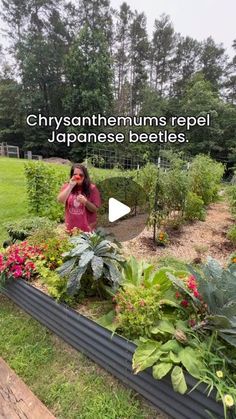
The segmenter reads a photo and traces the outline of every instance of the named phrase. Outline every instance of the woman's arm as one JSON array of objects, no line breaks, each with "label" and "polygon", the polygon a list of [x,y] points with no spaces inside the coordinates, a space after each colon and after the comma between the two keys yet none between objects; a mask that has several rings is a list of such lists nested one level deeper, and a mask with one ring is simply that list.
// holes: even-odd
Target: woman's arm
[{"label": "woman's arm", "polygon": [[80,194],[77,198],[78,202],[79,202],[85,205],[88,210],[92,212],[96,212],[98,211],[98,207],[87,199],[84,195]]},{"label": "woman's arm", "polygon": [[76,182],[72,181],[70,181],[62,191],[58,194],[57,198],[58,202],[63,203],[63,205],[66,201],[72,190],[76,184]]}]

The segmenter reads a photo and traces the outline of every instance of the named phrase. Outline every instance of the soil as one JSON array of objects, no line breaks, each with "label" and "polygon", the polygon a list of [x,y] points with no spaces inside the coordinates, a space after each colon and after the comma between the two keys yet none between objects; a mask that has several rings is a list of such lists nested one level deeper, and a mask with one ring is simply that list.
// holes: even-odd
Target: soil
[{"label": "soil", "polygon": [[[197,221],[183,225],[179,230],[167,230],[170,240],[170,244],[165,247],[156,246],[152,239],[152,230],[145,228],[140,235],[133,239],[122,243],[125,256],[133,255],[138,259],[143,259],[153,261],[163,257],[171,257],[178,258],[186,262],[193,262],[197,263],[204,262],[207,256],[211,256],[222,263],[226,263],[229,257],[236,249],[227,238],[226,235],[229,228],[234,222],[227,203],[222,201],[212,204],[208,207],[207,214],[205,221]],[[129,221],[135,225],[135,218]],[[131,224],[128,228],[132,228]]]}]

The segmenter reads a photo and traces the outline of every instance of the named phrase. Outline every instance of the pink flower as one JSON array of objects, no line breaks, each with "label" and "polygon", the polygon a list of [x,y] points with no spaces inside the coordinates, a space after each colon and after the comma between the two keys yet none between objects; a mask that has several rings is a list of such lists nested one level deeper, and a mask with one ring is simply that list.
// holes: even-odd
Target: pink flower
[{"label": "pink flower", "polygon": [[194,295],[197,299],[198,297],[199,299],[200,295],[197,289],[195,289],[194,291]]},{"label": "pink flower", "polygon": [[181,295],[178,291],[175,293],[175,296],[178,300],[181,296]]},{"label": "pink flower", "polygon": [[188,307],[189,304],[187,300],[183,300],[182,299],[181,304],[183,307]]}]

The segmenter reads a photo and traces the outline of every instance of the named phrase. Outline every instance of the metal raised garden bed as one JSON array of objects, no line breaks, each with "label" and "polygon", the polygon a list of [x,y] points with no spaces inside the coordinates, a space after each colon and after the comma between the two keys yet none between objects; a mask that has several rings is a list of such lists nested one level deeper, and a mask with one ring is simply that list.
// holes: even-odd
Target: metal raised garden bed
[{"label": "metal raised garden bed", "polygon": [[[214,414],[217,419],[223,418],[223,406],[215,401],[213,396],[206,397],[205,386],[201,385],[189,394],[181,395],[173,391],[170,379],[166,377],[160,381],[156,380],[152,377],[151,369],[136,375],[132,374],[132,357],[136,347],[133,343],[122,337],[109,331],[96,323],[63,304],[59,304],[50,297],[21,279],[13,282],[8,282],[6,287],[2,292],[33,317],[54,332],[73,347],[86,355],[144,397],[156,407],[176,419],[198,419],[209,418],[207,410]],[[186,374],[186,381],[189,389],[197,383],[191,376]]]}]

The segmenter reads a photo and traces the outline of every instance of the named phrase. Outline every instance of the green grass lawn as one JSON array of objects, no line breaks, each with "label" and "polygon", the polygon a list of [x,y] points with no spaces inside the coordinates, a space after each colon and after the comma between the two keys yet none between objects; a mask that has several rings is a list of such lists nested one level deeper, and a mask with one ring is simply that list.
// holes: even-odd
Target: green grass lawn
[{"label": "green grass lawn", "polygon": [[18,374],[37,396],[52,412],[59,419],[166,419],[166,416],[153,409],[140,397],[125,387],[117,380],[83,355],[70,347],[35,320],[26,314],[8,299],[0,294],[0,354],[13,370]]},{"label": "green grass lawn", "polygon": [[6,237],[6,233],[3,224],[8,221],[16,220],[25,217],[27,214],[27,204],[26,189],[24,173],[24,160],[16,159],[4,158],[0,157],[0,221],[0,247],[2,242]]},{"label": "green grass lawn", "polygon": [[[0,157],[0,248],[2,243],[7,237],[6,231],[3,225],[5,222],[17,220],[27,217],[28,214],[27,203],[26,182],[24,174],[24,165],[28,160]],[[92,168],[90,171],[91,178],[99,176],[100,179],[104,179],[108,177],[119,175],[120,171],[116,169],[109,170]],[[53,163],[46,163],[51,164],[67,176],[69,176],[70,167]]]}]

